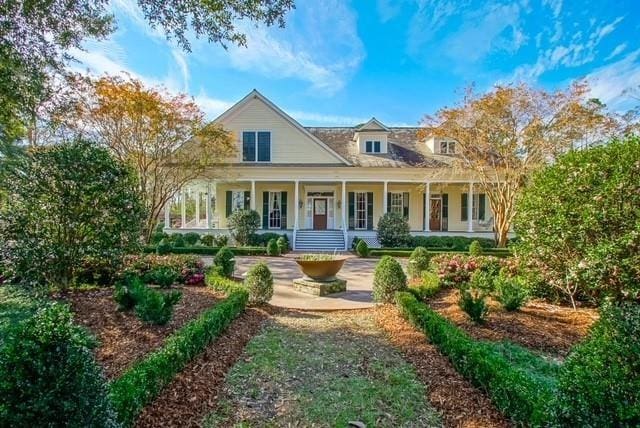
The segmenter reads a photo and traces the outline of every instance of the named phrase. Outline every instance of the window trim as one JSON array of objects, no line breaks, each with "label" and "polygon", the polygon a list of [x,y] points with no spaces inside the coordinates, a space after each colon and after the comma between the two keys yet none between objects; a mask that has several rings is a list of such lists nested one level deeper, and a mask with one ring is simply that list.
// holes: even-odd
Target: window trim
[{"label": "window trim", "polygon": [[[446,141],[440,141],[439,144],[439,150],[440,154],[446,154],[451,155],[456,154],[456,143],[457,142],[448,140]],[[443,150],[443,143],[444,145],[445,150]]]},{"label": "window trim", "polygon": [[[271,163],[273,158],[273,141],[272,137],[273,133],[268,130],[243,130],[241,139],[242,149],[240,155],[243,163]],[[244,160],[244,133],[252,133],[254,136],[255,147],[254,148],[254,160]],[[269,134],[269,160],[259,160],[259,141],[258,137],[259,133],[265,133]]]},{"label": "window trim", "polygon": [[[282,191],[269,191],[269,196],[268,207],[269,209],[267,214],[268,218],[268,229],[272,230],[281,229],[282,227]],[[278,206],[277,211],[278,215],[277,222],[273,223],[278,225],[273,227],[272,223],[271,214],[276,211],[273,208],[274,197],[277,195],[277,199],[276,199]]]},{"label": "window trim", "polygon": [[[365,143],[365,153],[372,153],[377,154],[381,153],[381,141],[379,140],[366,140]],[[377,152],[376,150],[377,147]]]},{"label": "window trim", "polygon": [[[246,190],[230,189],[231,193],[231,213],[232,213],[239,210],[244,210],[245,202],[245,194]],[[242,201],[241,208],[236,208],[235,205],[236,198],[234,197],[238,194],[242,195],[241,196],[240,200]]]},{"label": "window trim", "polygon": [[[369,192],[363,191],[354,191],[354,230],[368,230],[368,198],[367,193]],[[363,195],[364,206],[364,210],[359,210],[358,203],[358,195]],[[358,227],[360,218],[359,220],[358,213],[360,212],[364,213],[364,227]]]},{"label": "window trim", "polygon": [[[390,194],[390,203],[388,208],[388,212],[396,212],[402,217],[404,217],[404,192],[389,192]],[[399,202],[399,211],[394,211],[393,209],[395,205],[394,204],[394,198],[396,198],[396,202],[400,201]]]}]

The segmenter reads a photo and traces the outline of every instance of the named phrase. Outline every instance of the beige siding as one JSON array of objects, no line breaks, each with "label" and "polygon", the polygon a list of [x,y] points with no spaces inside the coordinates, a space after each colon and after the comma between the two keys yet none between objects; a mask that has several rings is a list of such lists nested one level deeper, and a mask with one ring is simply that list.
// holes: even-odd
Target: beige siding
[{"label": "beige siding", "polygon": [[325,163],[330,164],[343,163],[340,159],[332,154],[258,98],[253,98],[238,111],[220,122],[224,128],[233,132],[237,143],[238,151],[236,161],[240,162],[242,158],[242,131],[271,131],[271,163],[313,163],[320,164]]}]

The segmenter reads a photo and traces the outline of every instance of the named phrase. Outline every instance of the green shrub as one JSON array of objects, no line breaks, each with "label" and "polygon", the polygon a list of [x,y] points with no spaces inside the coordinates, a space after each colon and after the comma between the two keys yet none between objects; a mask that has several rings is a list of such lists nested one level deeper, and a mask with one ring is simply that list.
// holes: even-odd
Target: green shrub
[{"label": "green shrub", "polygon": [[471,288],[483,291],[487,295],[493,292],[495,287],[495,280],[497,276],[493,271],[486,271],[479,269],[473,272],[468,283],[466,284],[462,284],[459,288]]},{"label": "green shrub", "polygon": [[250,239],[261,226],[261,219],[259,213],[254,210],[235,210],[227,219],[227,223],[233,237],[238,244],[238,245],[245,246],[250,244]]},{"label": "green shrub", "polygon": [[361,240],[361,238],[354,236],[352,240],[351,247],[351,249],[355,251],[357,248],[357,246]]},{"label": "green shrub", "polygon": [[370,252],[370,250],[368,244],[363,240],[361,238],[356,246],[356,252],[359,257],[368,257]]},{"label": "green shrub", "polygon": [[0,426],[7,427],[65,426],[74,427],[117,427],[113,410],[107,395],[106,382],[100,368],[94,361],[92,352],[95,342],[84,329],[74,324],[72,314],[67,306],[59,303],[45,303],[30,317],[12,326],[0,340]]},{"label": "green shrub", "polygon": [[522,277],[510,277],[502,274],[495,278],[495,299],[500,302],[504,309],[508,311],[516,311],[525,304],[528,298],[528,290],[525,281]]},{"label": "green shrub", "polygon": [[149,284],[153,284],[157,285],[162,288],[168,288],[172,286],[180,277],[180,273],[176,271],[176,270],[166,266],[161,266],[152,269],[147,272],[144,276],[144,281]]},{"label": "green shrub", "polygon": [[215,235],[213,239],[213,243],[215,247],[223,247],[228,245],[229,238],[227,235],[221,234],[217,234],[219,235]]},{"label": "green shrub", "polygon": [[125,257],[123,275],[134,275],[144,279],[148,273],[154,270],[167,268],[178,274],[177,282],[187,285],[201,285],[204,281],[204,263],[199,257],[188,255],[166,255],[162,256],[149,254],[143,255],[132,255]]},{"label": "green shrub", "polygon": [[278,238],[276,242],[277,242],[278,250],[280,254],[284,254],[288,252],[289,248],[289,246],[288,242],[286,238],[282,236]]},{"label": "green shrub", "polygon": [[205,246],[209,246],[208,247],[214,246],[214,236],[209,234],[205,234],[200,238],[200,242]]},{"label": "green shrub", "polygon": [[226,277],[231,277],[235,269],[235,265],[234,254],[226,247],[222,247],[217,253],[214,258],[213,262],[215,266],[219,266],[222,271],[222,274]]},{"label": "green shrub", "polygon": [[478,324],[482,324],[486,321],[488,314],[488,307],[486,303],[486,295],[484,291],[473,288],[460,288],[460,296],[458,304],[463,311],[468,314],[472,321]]},{"label": "green shrub", "polygon": [[411,238],[409,225],[406,219],[398,213],[392,212],[388,212],[381,217],[378,223],[377,238],[381,245],[385,247],[403,247],[407,245],[411,242]]},{"label": "green shrub", "polygon": [[279,240],[277,239],[283,238],[286,242],[288,247],[289,240],[286,234],[280,234],[273,232],[265,232],[263,233],[255,233],[250,237],[249,241],[249,245],[266,247],[269,241],[272,239]]},{"label": "green shrub", "polygon": [[424,247],[430,250],[445,251],[468,251],[469,247],[472,242],[477,241],[484,250],[491,249],[495,249],[495,242],[493,239],[483,238],[472,238],[461,236],[413,236],[411,240],[410,246],[414,248],[420,246]]},{"label": "green shrub", "polygon": [[638,227],[640,223],[640,180],[637,175],[640,162],[640,136],[629,136],[623,141],[614,141],[585,150],[572,150],[561,156],[548,167],[533,176],[519,198],[514,227],[521,239],[516,248],[516,252],[529,268],[536,269],[545,279],[544,284],[561,292],[569,302],[578,299],[600,302],[607,299],[640,301],[640,284],[638,280],[640,261],[640,235]]},{"label": "green shrub", "polygon": [[161,231],[159,232],[154,232],[151,236],[151,238],[149,242],[154,245],[156,245],[161,241],[168,238],[169,236],[168,234]]},{"label": "green shrub", "polygon": [[[180,255],[202,255],[215,256],[221,247],[193,246],[195,247],[171,248],[169,254]],[[266,255],[266,247],[228,247],[231,252],[235,255],[246,255],[251,256]],[[143,252],[147,254],[156,253],[156,247],[148,246],[143,247]]]},{"label": "green shrub", "polygon": [[416,247],[411,254],[408,264],[408,273],[411,278],[416,278],[420,276],[423,272],[429,268],[430,259],[430,255],[427,250],[423,247]]},{"label": "green shrub", "polygon": [[169,234],[169,241],[172,243],[176,241],[174,240],[180,239],[184,240],[184,235],[181,233],[175,232],[177,233],[173,233]]},{"label": "green shrub", "polygon": [[619,306],[607,305],[602,309],[600,320],[596,322],[586,340],[576,346],[563,364],[559,378],[559,408],[558,412],[560,424],[569,426],[616,427],[640,426],[640,305],[633,303],[627,303]]},{"label": "green shrub", "polygon": [[473,256],[478,256],[482,255],[483,251],[482,247],[479,241],[477,240],[473,240],[469,245],[468,250],[470,255]]},{"label": "green shrub", "polygon": [[553,406],[557,392],[556,387],[557,365],[521,347],[512,344],[478,341],[471,338],[450,321],[420,302],[410,293],[397,293],[396,300],[400,311],[413,325],[422,330],[444,355],[448,357],[457,371],[474,384],[487,391],[491,399],[498,409],[518,424],[526,426],[553,426]]},{"label": "green shrub", "polygon": [[440,281],[438,275],[430,271],[426,270],[422,272],[420,285],[416,286],[409,287],[408,290],[410,292],[420,301],[424,301],[436,295],[440,291],[441,287]]},{"label": "green shrub", "polygon": [[168,239],[164,238],[158,244],[156,248],[156,253],[159,255],[163,255],[168,254],[170,253],[172,249],[172,245],[170,241]]},{"label": "green shrub", "polygon": [[153,290],[147,287],[140,297],[135,307],[135,314],[144,322],[157,325],[164,325],[171,319],[174,307],[180,300],[183,294],[179,291],[173,291],[165,293]]},{"label": "green shrub", "polygon": [[185,247],[185,241],[182,235],[180,234],[172,240],[172,246],[178,248]]},{"label": "green shrub", "polygon": [[133,309],[136,305],[143,297],[146,291],[146,287],[139,277],[135,276],[128,276],[123,280],[117,283],[116,283],[113,297],[118,306],[118,310],[125,311]]},{"label": "green shrub", "polygon": [[189,232],[184,234],[184,240],[186,244],[186,246],[192,246],[196,244],[200,239],[200,234],[196,232]]},{"label": "green shrub", "polygon": [[272,298],[274,289],[273,288],[273,277],[267,265],[261,262],[253,266],[248,272],[244,283],[249,293],[249,303],[256,304],[267,303]]},{"label": "green shrub", "polygon": [[164,222],[158,222],[155,227],[154,230],[155,233],[160,233],[164,231]]},{"label": "green shrub", "polygon": [[389,256],[384,256],[377,265],[374,272],[373,291],[373,297],[376,302],[381,302],[388,303],[393,301],[395,293],[407,289],[407,278],[398,261]]},{"label": "green shrub", "polygon": [[76,284],[93,284],[103,286],[108,286],[112,285],[117,275],[118,270],[121,268],[122,260],[115,261],[109,257],[87,256],[82,261],[80,266],[76,271]]},{"label": "green shrub", "polygon": [[272,239],[268,242],[267,247],[267,255],[272,256],[278,256],[280,255],[279,248],[275,239]]},{"label": "green shrub", "polygon": [[132,425],[136,417],[144,407],[154,399],[167,384],[192,360],[198,355],[217,337],[225,330],[228,326],[244,309],[248,299],[248,294],[244,288],[230,280],[214,275],[210,271],[207,275],[207,284],[218,289],[223,288],[229,293],[228,297],[187,324],[171,335],[165,342],[163,347],[153,352],[127,370],[122,376],[112,382],[110,386],[110,396],[116,410],[120,422],[126,426]]}]

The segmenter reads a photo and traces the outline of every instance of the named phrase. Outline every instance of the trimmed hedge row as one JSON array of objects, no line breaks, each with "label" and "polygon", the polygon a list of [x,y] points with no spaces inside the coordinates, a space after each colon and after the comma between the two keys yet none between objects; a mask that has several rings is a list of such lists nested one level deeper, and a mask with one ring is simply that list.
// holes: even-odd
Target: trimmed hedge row
[{"label": "trimmed hedge row", "polygon": [[395,298],[400,311],[413,325],[422,330],[444,355],[448,357],[456,369],[467,379],[486,390],[495,405],[506,415],[516,422],[528,426],[546,426],[553,425],[554,419],[553,405],[557,391],[556,373],[559,367],[525,349],[509,343],[496,343],[474,340],[448,320],[418,301],[413,294],[406,292],[398,292]]},{"label": "trimmed hedge row", "polygon": [[[370,256],[383,256],[387,255],[395,257],[409,257],[413,250],[411,249],[397,249],[382,248],[378,249],[370,249]],[[513,254],[510,249],[483,249],[483,255],[492,256],[503,258],[511,257]],[[451,250],[435,251],[427,247],[427,251],[431,257],[443,254],[460,254],[469,255],[469,251],[455,251]]]},{"label": "trimmed hedge row", "polygon": [[[167,252],[174,254],[185,254],[206,255],[215,256],[221,247],[191,246],[187,247],[173,247]],[[234,255],[245,255],[247,256],[264,255],[268,254],[265,247],[226,247],[232,251]],[[142,249],[144,253],[156,253],[156,246],[146,246]]]},{"label": "trimmed hedge row", "polygon": [[[202,314],[194,320],[190,322],[170,336],[163,347],[151,353],[144,359],[134,365],[121,376],[110,383],[110,396],[117,413],[119,421],[126,426],[131,426],[144,406],[153,400],[159,393],[189,362],[203,351],[215,338],[219,336],[244,309],[248,301],[248,292],[242,287],[231,281],[221,278],[214,284],[209,284],[215,288],[223,289],[229,293],[227,298]],[[211,280],[208,274],[207,283]]]}]

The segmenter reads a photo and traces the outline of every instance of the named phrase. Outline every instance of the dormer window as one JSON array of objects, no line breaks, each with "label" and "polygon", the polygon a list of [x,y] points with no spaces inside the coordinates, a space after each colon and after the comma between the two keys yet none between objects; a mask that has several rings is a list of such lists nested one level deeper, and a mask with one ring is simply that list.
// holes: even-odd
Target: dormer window
[{"label": "dormer window", "polygon": [[454,141],[441,141],[440,144],[440,153],[443,154],[455,154],[456,147]]},{"label": "dormer window", "polygon": [[271,133],[267,131],[246,131],[242,133],[242,158],[243,162],[271,162]]},{"label": "dormer window", "polygon": [[365,149],[366,153],[380,153],[381,151],[381,142],[379,141],[375,141],[367,140],[365,143]]}]

